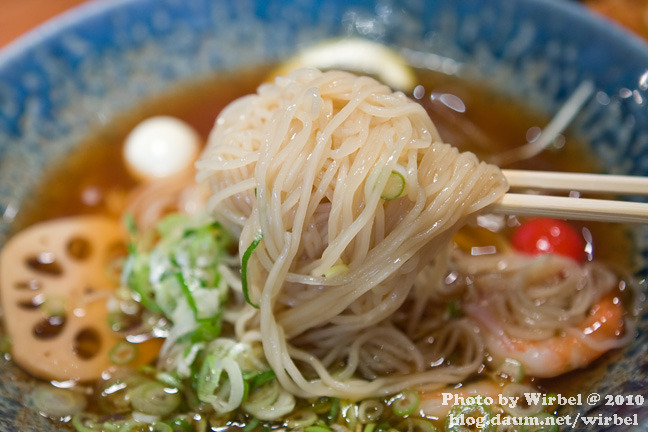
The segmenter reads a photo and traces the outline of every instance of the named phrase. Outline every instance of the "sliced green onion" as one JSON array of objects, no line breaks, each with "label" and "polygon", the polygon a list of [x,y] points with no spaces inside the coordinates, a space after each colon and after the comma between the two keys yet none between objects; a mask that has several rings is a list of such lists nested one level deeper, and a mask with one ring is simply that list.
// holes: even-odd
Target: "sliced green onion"
[{"label": "sliced green onion", "polygon": [[82,413],[78,413],[73,416],[71,420],[71,424],[77,432],[95,432],[104,430],[102,423],[99,422],[99,416],[90,413],[84,412]]},{"label": "sliced green onion", "polygon": [[331,404],[331,399],[327,397],[321,397],[317,399],[312,403],[311,408],[316,414],[322,414],[326,413],[330,410]]},{"label": "sliced green onion", "polygon": [[130,394],[131,404],[134,409],[144,414],[156,416],[165,416],[171,414],[178,408],[181,402],[181,398],[177,389],[170,388],[156,381],[148,381],[134,388]]},{"label": "sliced green onion", "polygon": [[261,421],[257,418],[252,418],[245,426],[243,429],[244,432],[250,432],[257,428],[256,427],[260,425]]},{"label": "sliced green onion", "polygon": [[431,421],[427,419],[421,418],[409,418],[405,420],[405,427],[400,430],[406,430],[410,432],[437,432],[437,429]]},{"label": "sliced green onion", "polygon": [[134,299],[143,305],[147,309],[155,313],[162,313],[161,308],[156,304],[153,292],[149,281],[150,269],[148,262],[144,257],[133,251],[127,261],[127,266],[130,270],[126,272],[127,276],[127,285],[135,295]]},{"label": "sliced green onion", "polygon": [[136,358],[138,351],[137,345],[126,341],[120,341],[111,348],[108,355],[111,362],[117,365],[125,365],[132,362]]},{"label": "sliced green onion", "polygon": [[269,407],[277,401],[281,392],[281,389],[276,379],[260,386],[253,392],[251,392],[247,400],[243,404],[243,408],[247,411],[252,413],[260,409]]},{"label": "sliced green onion", "polygon": [[182,387],[182,383],[176,372],[171,373],[167,372],[160,372],[155,374],[155,379],[171,387],[179,388]]},{"label": "sliced green onion", "polygon": [[290,415],[286,420],[286,425],[290,428],[304,428],[313,425],[318,419],[317,415],[313,411],[307,410],[302,409],[295,412]]},{"label": "sliced green onion", "polygon": [[[201,417],[200,419],[195,422],[194,430],[192,431],[197,432],[207,432],[208,425],[208,421],[205,417]],[[212,429],[210,428],[210,430],[214,430]]]},{"label": "sliced green onion", "polygon": [[53,419],[57,419],[78,413],[84,410],[87,404],[85,396],[80,393],[67,389],[55,387],[51,385],[43,384],[37,386],[31,393],[31,401],[34,407],[45,416]]},{"label": "sliced green onion", "polygon": [[[243,404],[243,408],[251,414],[261,419],[270,421],[279,419],[291,412],[292,412],[295,407],[296,401],[293,395],[280,387],[278,396],[272,404],[268,405],[259,405],[261,404],[254,405],[247,402]],[[270,385],[269,383],[264,386]]]},{"label": "sliced green onion", "polygon": [[376,424],[374,423],[369,423],[367,424],[366,424],[363,430],[363,432],[374,432],[375,428],[376,428]]},{"label": "sliced green onion", "polygon": [[98,405],[102,412],[109,414],[123,414],[131,411],[130,401],[130,397],[128,393],[130,389],[128,383],[118,380],[106,386],[102,391],[97,399]]},{"label": "sliced green onion", "polygon": [[366,423],[375,422],[379,421],[384,411],[385,406],[384,403],[374,399],[368,399],[362,401],[359,405],[358,414],[358,418],[362,423]]},{"label": "sliced green onion", "polygon": [[153,426],[149,428],[151,432],[173,432],[173,428],[169,425],[165,423],[161,422],[156,422],[156,423],[152,425]]},{"label": "sliced green onion", "polygon": [[304,432],[331,432],[331,429],[325,426],[315,425],[311,426],[309,426],[305,428],[304,427]]},{"label": "sliced green onion", "polygon": [[194,315],[195,318],[198,319],[198,308],[195,300],[190,289],[185,280],[183,276],[182,272],[176,272],[175,276],[178,283],[181,288],[185,298]]},{"label": "sliced green onion", "polygon": [[190,423],[185,419],[181,417],[177,417],[170,421],[173,432],[193,432],[193,429]]},{"label": "sliced green onion", "polygon": [[382,192],[381,198],[385,200],[392,200],[401,196],[404,191],[405,187],[405,179],[402,174],[396,171],[392,171]]},{"label": "sliced green onion", "polygon": [[[495,432],[497,427],[491,423],[492,412],[489,405],[473,404],[455,404],[450,411],[446,418],[445,427],[446,432]],[[469,416],[475,418],[475,422],[479,421],[479,423],[485,426],[482,428],[477,428],[476,425],[469,426],[466,420]],[[456,421],[458,419],[464,419],[460,422]]]},{"label": "sliced green onion", "polygon": [[340,402],[339,398],[331,398],[331,405],[328,413],[327,414],[327,419],[329,424],[333,422],[337,419],[339,411]]},{"label": "sliced green onion", "polygon": [[140,365],[137,369],[137,371],[145,375],[151,376],[155,376],[157,374],[158,370],[154,366],[147,364],[143,364],[145,365]]},{"label": "sliced green onion", "polygon": [[524,373],[523,366],[518,360],[511,358],[506,358],[497,368],[494,372],[495,376],[505,381],[509,381],[513,383],[518,383],[522,381],[524,377]]},{"label": "sliced green onion", "polygon": [[243,294],[246,301],[248,303],[252,306],[258,309],[260,307],[253,303],[250,299],[249,294],[249,290],[247,278],[247,270],[248,262],[252,254],[259,244],[263,238],[262,233],[259,233],[254,239],[250,245],[246,250],[243,255],[241,261],[241,281]]},{"label": "sliced green onion", "polygon": [[43,302],[39,307],[46,314],[51,317],[61,317],[65,316],[66,312],[66,300],[64,297],[57,295],[50,295],[45,298]]},{"label": "sliced green onion", "polygon": [[102,432],[118,432],[121,426],[119,423],[106,421],[102,424]]},{"label": "sliced green onion", "polygon": [[198,381],[195,387],[199,400],[204,400],[214,394],[219,385],[221,375],[223,371],[222,365],[220,365],[218,358],[213,354],[208,354],[204,359],[198,375]]},{"label": "sliced green onion", "polygon": [[341,404],[341,416],[344,422],[346,427],[351,430],[355,430],[358,422],[358,405],[349,401],[345,401],[345,403]]},{"label": "sliced green onion", "polygon": [[150,423],[153,423],[144,418],[145,419],[137,419],[129,420],[123,423],[118,430],[118,432],[149,432],[152,430],[149,426]]},{"label": "sliced green onion", "polygon": [[179,342],[189,341],[193,344],[210,341],[220,336],[222,330],[221,321],[221,316],[219,315],[209,319],[199,320],[198,323],[198,327],[178,339]]},{"label": "sliced green onion", "polygon": [[249,384],[251,392],[252,391],[264,384],[277,377],[274,371],[272,369],[260,372],[244,372],[243,377]]},{"label": "sliced green onion", "polygon": [[176,235],[179,229],[186,230],[182,229],[187,225],[188,219],[186,215],[181,213],[174,213],[166,216],[158,221],[155,228],[159,236],[164,238]]},{"label": "sliced green onion", "polygon": [[397,416],[404,417],[412,414],[418,407],[420,402],[419,393],[414,390],[405,390],[399,394],[394,397],[391,404],[392,410]]},{"label": "sliced green onion", "polygon": [[[134,314],[126,313],[120,310],[114,310],[108,312],[107,320],[108,324],[113,331],[117,332],[121,332],[129,329],[136,326],[140,323],[140,317]],[[132,301],[134,304],[138,304],[136,302]],[[137,309],[141,309],[139,305]]]}]

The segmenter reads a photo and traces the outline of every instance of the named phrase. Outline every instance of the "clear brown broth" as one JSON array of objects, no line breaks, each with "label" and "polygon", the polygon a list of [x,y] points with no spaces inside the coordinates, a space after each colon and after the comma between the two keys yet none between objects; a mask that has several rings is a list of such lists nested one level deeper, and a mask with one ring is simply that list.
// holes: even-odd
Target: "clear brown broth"
[{"label": "clear brown broth", "polygon": [[[148,100],[105,125],[100,125],[77,150],[58,163],[53,164],[30,199],[26,201],[15,220],[14,229],[18,230],[40,221],[72,215],[108,212],[110,205],[108,197],[115,193],[123,195],[138,183],[129,173],[122,160],[121,147],[127,134],[140,121],[153,115],[172,115],[190,123],[205,140],[217,115],[226,104],[239,97],[253,92],[264,79],[268,67],[260,67],[253,70],[239,71],[235,74],[218,76],[178,88],[164,95]],[[471,150],[481,157],[523,144],[529,128],[545,126],[549,119],[523,104],[512,101],[478,84],[427,71],[418,71],[419,82],[425,89],[425,97],[419,101],[427,108],[444,139],[463,150]],[[563,148],[556,151],[547,151],[534,159],[514,164],[512,168],[583,172],[598,171],[598,165],[581,142],[567,134]],[[594,257],[615,266],[628,269],[632,262],[633,250],[628,230],[620,225],[587,222],[578,226],[589,228],[593,238]],[[588,369],[570,374],[571,379],[542,380],[538,384],[543,390],[574,394],[604,372],[605,366],[617,353],[605,356]],[[465,103],[466,111],[460,113],[431,104],[428,97],[431,93],[456,95]],[[90,190],[95,198],[90,206],[85,198]]]}]

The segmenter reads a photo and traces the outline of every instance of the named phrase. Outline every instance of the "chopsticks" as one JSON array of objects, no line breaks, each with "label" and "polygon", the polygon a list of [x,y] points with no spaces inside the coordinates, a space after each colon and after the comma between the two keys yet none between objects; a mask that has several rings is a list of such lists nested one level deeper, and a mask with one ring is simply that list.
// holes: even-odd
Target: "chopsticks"
[{"label": "chopsticks", "polygon": [[512,188],[526,188],[553,191],[576,191],[589,193],[633,195],[648,195],[648,177],[600,174],[573,173],[505,169],[502,172]]},{"label": "chopsticks", "polygon": [[[521,216],[542,216],[569,219],[612,222],[637,223],[648,223],[648,203],[633,202],[613,200],[517,193],[507,193],[490,209],[495,214],[513,214]],[[595,194],[648,195],[648,177],[595,174],[588,174],[517,170],[502,170],[509,183],[511,190],[520,189],[534,189],[546,191],[574,191]]]}]

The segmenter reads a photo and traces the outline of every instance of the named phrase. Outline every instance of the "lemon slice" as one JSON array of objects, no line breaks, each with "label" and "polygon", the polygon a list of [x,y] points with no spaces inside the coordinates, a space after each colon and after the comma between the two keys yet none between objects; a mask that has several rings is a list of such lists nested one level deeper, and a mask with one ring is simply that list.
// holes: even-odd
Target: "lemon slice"
[{"label": "lemon slice", "polygon": [[416,85],[416,77],[414,71],[400,54],[386,46],[379,43],[359,38],[344,38],[321,43],[305,49],[276,68],[268,79],[272,80],[277,76],[286,75],[292,71],[304,67],[312,67],[324,70],[339,69],[373,76],[393,89],[410,93]]}]

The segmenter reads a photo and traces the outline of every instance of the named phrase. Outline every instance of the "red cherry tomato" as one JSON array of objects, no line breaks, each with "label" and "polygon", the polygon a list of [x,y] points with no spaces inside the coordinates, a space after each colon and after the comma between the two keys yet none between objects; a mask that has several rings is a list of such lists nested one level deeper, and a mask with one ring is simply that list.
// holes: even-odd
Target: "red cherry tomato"
[{"label": "red cherry tomato", "polygon": [[548,253],[554,253],[569,257],[579,262],[583,261],[585,257],[585,242],[582,236],[572,226],[565,222],[560,220],[548,218],[536,218],[525,222],[513,233],[512,242],[514,248],[519,251],[527,254],[536,255]]}]

